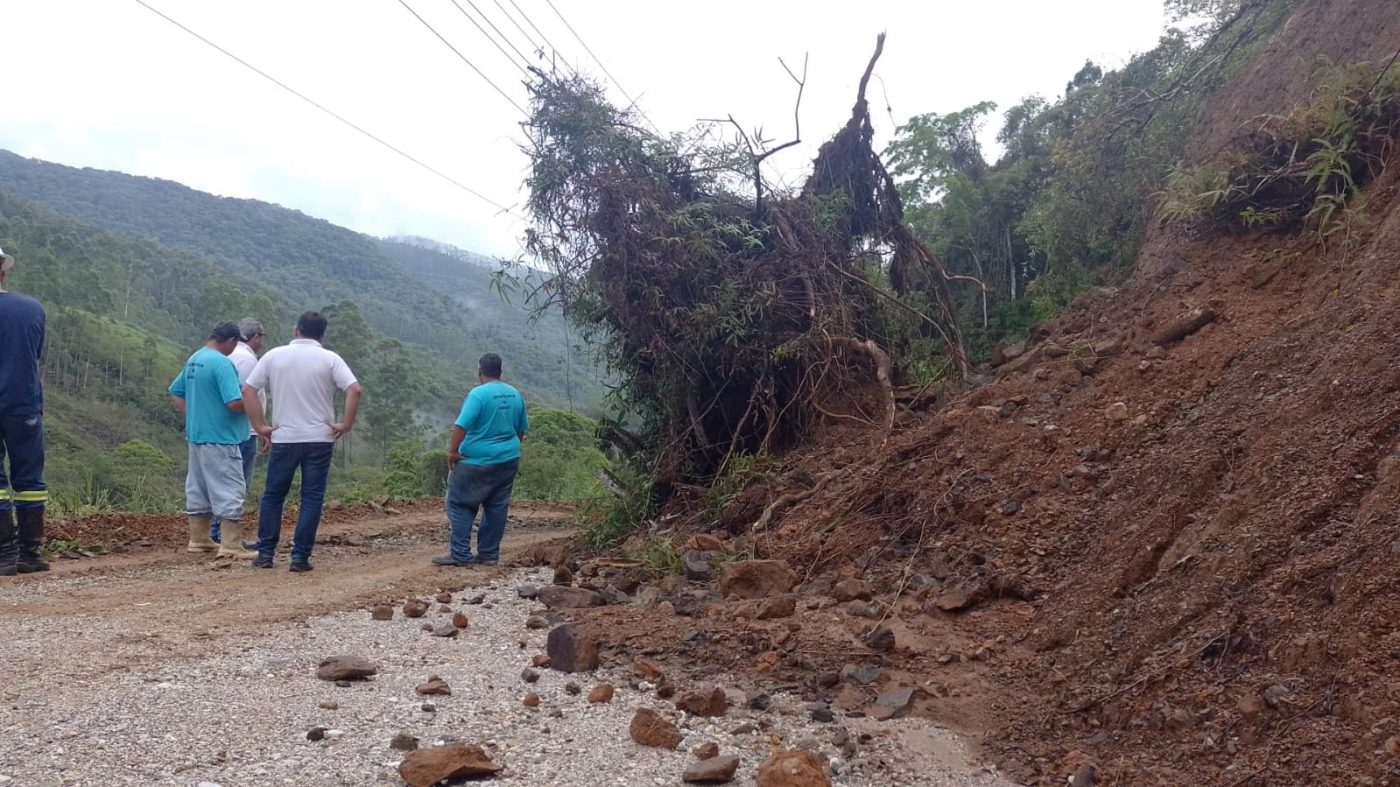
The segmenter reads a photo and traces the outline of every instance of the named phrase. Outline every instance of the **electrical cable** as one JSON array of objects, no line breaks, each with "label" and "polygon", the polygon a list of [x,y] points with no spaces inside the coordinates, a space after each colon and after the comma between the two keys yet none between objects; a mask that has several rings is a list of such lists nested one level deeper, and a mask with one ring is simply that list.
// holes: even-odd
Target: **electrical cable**
[{"label": "electrical cable", "polygon": [[342,116],[292,87],[210,40],[142,0],[133,0],[137,3],[176,27],[326,114],[375,142],[473,196],[505,213],[522,218],[509,208],[487,197]]},{"label": "electrical cable", "polygon": [[637,100],[632,97],[612,74],[563,15],[552,0],[546,0],[546,2],[573,36],[623,95],[654,130],[660,133],[659,129],[638,105]]},{"label": "electrical cable", "polygon": [[[546,46],[553,52],[556,57],[562,58],[562,54],[558,47],[554,46],[548,38],[525,12],[519,6],[515,0],[508,0],[513,8],[522,16],[529,25],[543,41]],[[576,74],[577,70],[570,67],[570,70]]]},{"label": "electrical cable", "polygon": [[488,77],[429,23],[421,16],[404,0],[397,0],[401,5],[431,32],[460,59],[492,87],[515,108],[528,118],[529,114],[513,99],[493,81]]},{"label": "electrical cable", "polygon": [[[521,59],[528,66],[529,60],[515,45],[494,23],[489,17],[480,10],[472,0],[466,0],[467,4],[496,32],[497,36],[507,44]],[[452,0],[453,4],[457,5],[456,0]],[[463,9],[458,6],[459,11]]]},{"label": "electrical cable", "polygon": [[544,48],[530,36],[502,4],[500,0],[493,0],[493,2],[501,12],[511,23],[515,28],[525,39],[534,52],[542,54]]},{"label": "electrical cable", "polygon": [[505,48],[472,17],[454,0],[450,0],[466,20],[470,22],[485,37],[495,46],[497,50],[519,70],[528,77],[529,74],[525,67],[515,60]]}]

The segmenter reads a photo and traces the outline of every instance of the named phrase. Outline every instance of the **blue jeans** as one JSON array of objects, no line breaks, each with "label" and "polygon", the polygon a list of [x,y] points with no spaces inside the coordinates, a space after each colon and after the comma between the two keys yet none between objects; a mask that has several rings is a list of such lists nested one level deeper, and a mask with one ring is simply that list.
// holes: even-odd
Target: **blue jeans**
[{"label": "blue jeans", "polygon": [[[45,439],[42,415],[27,416],[0,416],[0,512],[12,508],[41,508],[47,502],[47,488],[43,475],[45,460]],[[9,475],[5,471],[5,458],[8,457]]]},{"label": "blue jeans", "polygon": [[266,483],[259,511],[259,559],[271,560],[279,542],[284,504],[296,470],[301,469],[301,487],[300,508],[294,534],[291,561],[295,563],[308,561],[313,548],[321,515],[334,445],[332,442],[274,444],[269,453]]},{"label": "blue jeans", "polygon": [[[259,438],[255,435],[250,437],[240,445],[245,492],[250,489],[258,448]],[[221,531],[221,520],[217,516],[211,521],[210,538],[216,542],[220,541]]]},{"label": "blue jeans", "polygon": [[480,507],[482,514],[477,534],[477,559],[481,561],[494,561],[499,559],[499,548],[505,529],[508,507],[519,466],[519,459],[504,463],[489,465],[470,465],[460,461],[450,473],[446,498],[446,513],[451,526],[450,549],[452,559],[464,562],[472,560],[471,539],[473,524]]}]

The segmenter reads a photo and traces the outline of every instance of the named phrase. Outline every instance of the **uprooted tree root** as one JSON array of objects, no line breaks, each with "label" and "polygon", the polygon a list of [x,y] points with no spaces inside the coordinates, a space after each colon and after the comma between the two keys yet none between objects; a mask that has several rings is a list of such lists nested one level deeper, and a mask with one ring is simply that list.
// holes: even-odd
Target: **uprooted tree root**
[{"label": "uprooted tree root", "polygon": [[[633,113],[612,108],[598,87],[582,77],[536,72],[529,130],[531,161],[528,248],[551,267],[547,304],[556,304],[597,343],[620,384],[620,405],[634,416],[635,434],[614,430],[649,467],[662,498],[679,485],[710,482],[736,455],[793,445],[834,402],[864,401],[860,419],[884,423],[886,436],[893,422],[893,387],[899,375],[896,340],[885,334],[891,323],[915,326],[910,333],[943,343],[951,365],[967,374],[946,271],[903,223],[903,209],[895,184],[874,151],[865,87],[883,46],[883,35],[863,77],[849,123],[821,148],[803,188],[785,191],[763,181],[757,163],[783,146],[760,152],[748,135],[731,144],[716,140],[713,128],[665,139],[643,129]],[[911,306],[901,296],[918,292],[935,307],[931,316]]]}]

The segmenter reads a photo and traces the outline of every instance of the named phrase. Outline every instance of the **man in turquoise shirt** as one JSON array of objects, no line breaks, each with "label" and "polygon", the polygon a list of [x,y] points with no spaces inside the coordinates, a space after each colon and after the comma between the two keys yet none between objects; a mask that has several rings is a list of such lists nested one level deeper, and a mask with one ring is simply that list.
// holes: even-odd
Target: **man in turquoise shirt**
[{"label": "man in turquoise shirt", "polygon": [[[186,509],[189,520],[190,540],[186,551],[200,553],[217,551],[217,556],[251,560],[257,554],[242,548],[242,520],[245,491],[240,444],[247,439],[250,430],[236,368],[228,356],[237,345],[241,333],[234,322],[219,322],[214,328],[206,345],[192,355],[168,389],[173,401],[185,418],[188,453],[186,488]],[[221,520],[221,541],[217,545],[209,536],[211,520],[216,516]]]},{"label": "man in turquoise shirt", "polygon": [[[448,451],[449,477],[445,509],[451,526],[450,553],[432,559],[432,564],[443,566],[494,565],[498,562],[500,543],[504,533],[508,507],[520,461],[522,440],[528,430],[525,401],[515,388],[501,381],[502,361],[499,355],[489,352],[479,359],[479,385],[470,392],[454,425]],[[478,509],[483,513],[477,534],[477,553],[474,561],[471,549],[471,536]]]}]

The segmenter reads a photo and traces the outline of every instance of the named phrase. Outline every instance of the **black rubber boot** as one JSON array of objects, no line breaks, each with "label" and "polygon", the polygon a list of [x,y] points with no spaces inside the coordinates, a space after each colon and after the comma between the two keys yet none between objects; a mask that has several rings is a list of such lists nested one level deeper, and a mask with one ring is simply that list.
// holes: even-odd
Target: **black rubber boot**
[{"label": "black rubber boot", "polygon": [[14,576],[17,572],[17,550],[16,529],[10,508],[0,510],[0,576]]},{"label": "black rubber boot", "polygon": [[51,566],[44,560],[40,551],[43,542],[44,522],[44,506],[32,508],[14,508],[18,526],[18,557],[16,565],[19,574],[49,571]]}]

